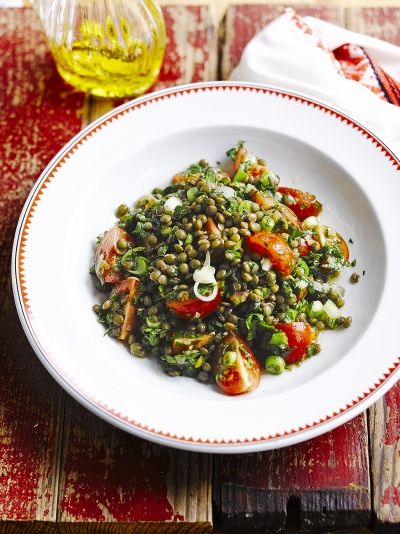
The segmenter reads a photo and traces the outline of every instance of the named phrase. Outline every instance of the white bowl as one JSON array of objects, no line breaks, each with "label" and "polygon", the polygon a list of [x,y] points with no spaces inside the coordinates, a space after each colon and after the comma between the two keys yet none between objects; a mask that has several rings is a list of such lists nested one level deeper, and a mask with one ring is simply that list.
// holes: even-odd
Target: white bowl
[{"label": "white bowl", "polygon": [[[54,158],[35,185],[23,209],[16,233],[12,263],[14,295],[21,321],[36,354],[56,380],[81,403],[101,417],[127,431],[157,442],[186,449],[210,452],[245,452],[275,448],[306,440],[342,424],[365,409],[394,384],[398,376],[399,360],[397,333],[400,290],[397,272],[400,261],[398,241],[400,180],[399,161],[375,136],[340,112],[308,98],[276,89],[243,83],[215,82],[167,89],[122,105],[83,130]],[[241,139],[281,177],[281,183],[314,192],[324,205],[322,220],[355,244],[350,245],[351,258],[357,258],[357,273],[365,272],[357,285],[347,283],[352,270],[345,271],[341,280],[347,291],[345,313],[353,317],[353,325],[347,330],[322,333],[322,352],[291,372],[278,376],[264,376],[257,391],[234,398],[221,395],[214,386],[199,384],[194,379],[166,377],[153,359],[135,359],[121,344],[106,336],[91,308],[99,300],[88,272],[93,256],[94,238],[114,223],[114,209],[122,202],[130,203],[156,186],[167,184],[173,174],[203,157],[212,163],[223,160],[225,151]]]}]

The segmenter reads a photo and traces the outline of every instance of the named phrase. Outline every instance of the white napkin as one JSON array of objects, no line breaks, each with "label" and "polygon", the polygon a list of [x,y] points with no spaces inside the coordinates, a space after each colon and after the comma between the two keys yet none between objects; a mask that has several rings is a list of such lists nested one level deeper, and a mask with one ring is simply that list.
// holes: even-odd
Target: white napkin
[{"label": "white napkin", "polygon": [[379,90],[375,88],[375,92],[362,83],[345,77],[340,65],[331,52],[342,45],[349,43],[361,46],[377,68],[372,70],[374,77],[380,66],[392,79],[392,83],[400,82],[400,48],[383,41],[349,31],[334,25],[312,17],[300,17],[291,9],[287,9],[285,13],[269,24],[249,42],[244,51],[240,62],[231,75],[232,80],[250,81],[275,85],[285,89],[297,91],[313,96],[337,107],[367,126],[374,132],[396,152],[400,154],[400,107],[385,100],[383,94],[377,95]]}]

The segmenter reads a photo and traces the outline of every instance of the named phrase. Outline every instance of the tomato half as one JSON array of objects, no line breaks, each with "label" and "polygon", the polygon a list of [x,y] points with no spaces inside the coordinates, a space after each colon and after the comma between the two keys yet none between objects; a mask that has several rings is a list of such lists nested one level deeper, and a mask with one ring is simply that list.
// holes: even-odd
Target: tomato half
[{"label": "tomato half", "polygon": [[138,291],[140,280],[135,277],[130,277],[120,282],[113,290],[113,293],[117,295],[122,295],[126,294],[127,298],[124,307],[124,321],[121,327],[121,332],[117,339],[123,340],[127,340],[131,334],[134,326],[135,310],[134,300]]},{"label": "tomato half", "polygon": [[258,387],[260,380],[260,368],[257,360],[247,343],[240,337],[234,334],[231,334],[222,340],[222,351],[217,366],[217,370],[215,378],[217,386],[225,393],[229,395],[237,395],[246,393]]},{"label": "tomato half", "polygon": [[293,188],[287,187],[279,187],[277,191],[284,195],[289,195],[293,197],[294,203],[290,205],[290,209],[295,213],[298,218],[302,221],[308,217],[313,216],[318,216],[322,210],[322,204],[316,199],[315,195]]},{"label": "tomato half", "polygon": [[297,228],[301,227],[300,226],[300,222],[297,216],[294,211],[282,203],[277,201],[272,195],[269,195],[261,191],[255,191],[252,196],[252,200],[260,205],[260,207],[266,210],[274,208],[278,210],[281,214],[284,220],[291,225]]},{"label": "tomato half", "polygon": [[272,266],[278,271],[285,276],[290,275],[296,263],[296,259],[293,252],[287,242],[280,236],[271,232],[258,232],[247,237],[246,240],[248,246],[250,250],[263,256],[267,256],[271,262]]},{"label": "tomato half", "polygon": [[307,349],[314,340],[315,338],[312,328],[308,323],[302,322],[294,322],[292,323],[284,323],[276,324],[275,328],[285,333],[288,339],[289,348],[293,349],[285,357],[286,363],[292,364],[301,360],[306,354]]},{"label": "tomato half", "polygon": [[336,243],[339,247],[345,260],[349,260],[349,249],[347,244],[340,234],[331,228],[320,224],[317,228],[317,238],[321,246],[325,246],[327,244],[334,244]]},{"label": "tomato half", "polygon": [[113,227],[104,234],[96,250],[95,257],[95,268],[97,276],[101,281],[114,284],[120,282],[123,278],[122,273],[114,270],[114,265],[115,267],[117,256],[118,258],[117,245],[118,241],[125,240],[131,243],[131,239],[128,233],[124,230],[118,227]]},{"label": "tomato half", "polygon": [[173,301],[167,302],[167,307],[172,310],[180,317],[183,319],[192,319],[197,316],[197,317],[202,318],[207,316],[214,312],[219,305],[222,299],[222,293],[219,287],[215,298],[211,301],[203,301],[197,298],[190,299],[185,301]]}]

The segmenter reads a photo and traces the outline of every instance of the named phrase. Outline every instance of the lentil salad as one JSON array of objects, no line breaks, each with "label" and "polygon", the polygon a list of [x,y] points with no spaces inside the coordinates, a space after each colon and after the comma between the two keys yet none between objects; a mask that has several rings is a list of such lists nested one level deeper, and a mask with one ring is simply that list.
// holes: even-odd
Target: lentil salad
[{"label": "lentil salad", "polygon": [[280,374],[320,351],[319,334],[323,330],[350,327],[352,317],[344,317],[340,311],[344,304],[344,289],[335,283],[343,267],[350,266],[348,245],[336,231],[320,222],[321,204],[313,194],[280,185],[280,179],[263,160],[248,152],[242,141],[226,153],[231,162],[226,168],[211,166],[203,159],[172,178],[172,183],[164,189],[158,188],[138,200],[134,209],[122,204],[117,210],[118,223],[98,238],[92,272],[99,286],[109,296],[93,308],[108,335],[126,343],[132,354],[138,357],[149,355],[157,358],[163,370],[170,376],[189,376],[205,383],[212,381],[225,393],[233,395],[249,392],[258,386],[262,369],[269,374]]}]

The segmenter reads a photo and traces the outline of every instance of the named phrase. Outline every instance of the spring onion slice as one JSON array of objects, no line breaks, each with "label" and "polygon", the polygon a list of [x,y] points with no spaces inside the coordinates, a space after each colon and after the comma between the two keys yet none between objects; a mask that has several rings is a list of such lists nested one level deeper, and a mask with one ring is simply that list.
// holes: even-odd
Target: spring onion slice
[{"label": "spring onion slice", "polygon": [[[210,255],[209,251],[207,251],[205,260],[204,265],[200,269],[196,269],[193,274],[194,283],[194,292],[196,297],[201,300],[206,302],[214,300],[216,296],[218,291],[218,287],[217,282],[215,278],[215,267],[211,266],[210,261]],[[199,288],[200,284],[213,285],[213,290],[211,294],[207,296],[203,295],[199,292]]]},{"label": "spring onion slice", "polygon": [[182,202],[179,197],[174,196],[172,196],[168,198],[164,204],[164,209],[165,213],[170,214],[171,214],[175,211],[176,207],[181,206]]},{"label": "spring onion slice", "polygon": [[228,186],[223,185],[220,185],[216,187],[217,191],[217,192],[221,193],[224,197],[228,199],[233,198],[236,196],[236,193],[234,189]]},{"label": "spring onion slice", "polygon": [[267,259],[266,257],[264,258],[262,258],[260,263],[262,267],[261,267],[263,271],[268,271],[271,269],[272,265],[272,264],[268,257]]}]

